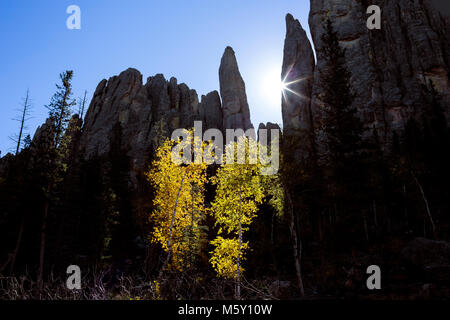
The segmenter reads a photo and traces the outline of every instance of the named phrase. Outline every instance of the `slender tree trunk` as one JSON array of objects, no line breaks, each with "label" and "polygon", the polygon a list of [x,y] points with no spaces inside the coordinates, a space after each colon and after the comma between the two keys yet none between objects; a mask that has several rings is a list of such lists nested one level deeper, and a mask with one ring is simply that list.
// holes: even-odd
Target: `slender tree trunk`
[{"label": "slender tree trunk", "polygon": [[274,227],[275,213],[272,214],[271,223],[271,236],[270,236],[272,248],[274,245]]},{"label": "slender tree trunk", "polygon": [[424,216],[423,221],[423,237],[425,238],[427,237],[426,226],[426,219]]},{"label": "slender tree trunk", "polygon": [[363,214],[363,217],[364,229],[366,241],[369,242],[369,238],[368,225],[365,211]]},{"label": "slender tree trunk", "polygon": [[63,210],[63,211],[61,214],[61,218],[60,220],[58,234],[55,248],[55,252],[53,256],[53,260],[52,265],[56,264],[55,263],[59,258],[61,254],[61,249],[63,241],[64,232],[65,220],[65,210]]},{"label": "slender tree trunk", "polygon": [[192,206],[191,223],[190,227],[189,246],[189,268],[192,268],[193,264],[193,245],[192,243],[194,239],[194,223],[195,213],[194,209],[193,200],[192,201]]},{"label": "slender tree trunk", "polygon": [[334,204],[335,218],[335,224],[339,223],[338,222],[338,213],[337,206],[338,205]]},{"label": "slender tree trunk", "polygon": [[387,223],[387,227],[388,233],[390,233],[392,228],[391,225],[391,221],[389,212],[384,204],[383,209],[383,213],[385,217],[386,215]]},{"label": "slender tree trunk", "polygon": [[84,112],[86,99],[87,92],[85,89],[84,95],[80,108],[79,112],[80,114],[80,119],[83,119]]},{"label": "slender tree trunk", "polygon": [[318,226],[319,240],[322,244],[323,241],[323,237],[324,239],[323,235],[322,224],[322,213],[320,213],[318,219]]},{"label": "slender tree trunk", "polygon": [[56,129],[56,136],[54,145],[56,149],[57,148],[59,147],[63,132],[63,122],[64,112],[67,107],[67,101],[68,95],[67,90],[65,90],[63,99],[62,103],[63,105],[60,109],[60,111],[58,115]]},{"label": "slender tree trunk", "polygon": [[242,225],[241,220],[242,216],[241,211],[241,201],[242,203],[241,196],[241,189],[239,189],[239,247],[237,261],[237,288],[236,295],[238,300],[242,299],[241,298],[240,278],[240,258],[241,254],[242,238]]},{"label": "slender tree trunk", "polygon": [[24,228],[25,220],[25,216],[23,216],[22,219],[17,238],[16,245],[14,251],[12,255],[10,267],[10,274],[12,274],[14,269],[17,256],[22,239]]},{"label": "slender tree trunk", "polygon": [[377,201],[373,200],[373,205],[374,219],[374,223],[377,230],[378,228],[378,222],[377,211],[376,202]]},{"label": "slender tree trunk", "polygon": [[421,193],[426,207],[427,213],[432,228],[433,237],[437,240],[436,229],[434,222],[429,206],[428,201],[426,197],[425,193],[422,187],[414,173],[414,172],[411,171],[413,177]]},{"label": "slender tree trunk", "polygon": [[172,252],[172,238],[174,221],[175,221],[176,212],[178,204],[179,196],[181,192],[187,170],[187,168],[184,174],[183,174],[179,189],[178,190],[175,204],[174,209],[172,215],[170,227],[169,232],[169,238],[167,244],[168,249],[168,253],[165,261],[160,271],[158,279],[159,278],[161,278],[163,272],[170,260]]},{"label": "slender tree trunk", "polygon": [[304,295],[304,287],[302,278],[301,273],[301,263],[302,245],[301,240],[299,241],[296,228],[294,212],[293,207],[293,203],[289,191],[286,191],[286,197],[288,201],[288,211],[290,220],[289,223],[289,227],[293,244],[294,261],[295,263],[297,278],[298,286],[300,291],[300,295],[303,299]]},{"label": "slender tree trunk", "polygon": [[407,195],[406,186],[404,183],[403,188],[404,204],[404,215],[406,223],[406,227],[409,228],[409,223],[407,203]]},{"label": "slender tree trunk", "polygon": [[16,156],[19,152],[24,126],[27,114],[28,107],[29,91],[28,89],[27,91],[25,101],[22,113],[22,116],[20,120],[21,126],[20,124],[20,129],[17,143],[16,152]]},{"label": "slender tree trunk", "polygon": [[40,291],[43,287],[43,274],[44,264],[45,250],[46,244],[45,246],[46,238],[46,229],[48,213],[49,205],[49,200],[48,197],[45,201],[44,208],[44,212],[41,230],[40,251],[39,260],[38,281],[38,287]]},{"label": "slender tree trunk", "polygon": [[275,217],[275,213],[272,214],[271,225],[271,253],[272,263],[276,270],[279,279],[280,277],[280,272],[277,267],[276,269],[277,264],[277,260],[275,256],[275,246],[274,231]]}]

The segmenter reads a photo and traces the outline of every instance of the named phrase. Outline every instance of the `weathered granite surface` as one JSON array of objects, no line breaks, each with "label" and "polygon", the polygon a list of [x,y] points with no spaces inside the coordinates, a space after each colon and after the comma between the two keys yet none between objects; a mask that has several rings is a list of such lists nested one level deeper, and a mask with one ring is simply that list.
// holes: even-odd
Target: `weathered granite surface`
[{"label": "weathered granite surface", "polygon": [[[316,131],[315,136],[320,138],[321,133],[317,132],[323,118],[321,97],[322,91],[319,82],[319,73],[324,63],[321,37],[324,31],[323,26],[328,16],[332,22],[341,44],[346,50],[347,66],[352,75],[351,80],[351,88],[355,96],[354,104],[365,127],[365,137],[370,136],[375,128],[384,147],[389,144],[394,131],[401,131],[410,117],[420,118],[424,110],[426,88],[430,89],[430,80],[442,98],[441,105],[450,123],[450,26],[449,17],[436,9],[431,0],[400,0],[396,1],[384,0],[311,0],[309,23],[317,59],[315,67],[311,65],[311,53],[310,44],[301,25],[288,15],[283,67],[284,76],[290,65],[294,65],[293,76],[288,78],[308,78],[314,69],[314,78],[310,95],[309,83],[295,88],[301,96],[289,95],[289,100],[283,103],[283,123],[286,130],[297,128]],[[382,11],[381,30],[369,30],[365,24],[369,15],[365,12],[370,5],[378,5]],[[296,134],[303,138],[305,132]],[[306,103],[311,98],[311,104]],[[311,120],[307,119],[311,113]]]}]

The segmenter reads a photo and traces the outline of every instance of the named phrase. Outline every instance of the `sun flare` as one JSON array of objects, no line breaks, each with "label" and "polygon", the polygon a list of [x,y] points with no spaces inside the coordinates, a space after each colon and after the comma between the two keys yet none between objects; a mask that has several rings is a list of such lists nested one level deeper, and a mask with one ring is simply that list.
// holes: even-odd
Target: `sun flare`
[{"label": "sun flare", "polygon": [[279,106],[281,102],[282,91],[285,89],[285,84],[281,81],[280,70],[274,68],[269,71],[262,77],[261,90],[262,94],[269,103],[275,107]]}]

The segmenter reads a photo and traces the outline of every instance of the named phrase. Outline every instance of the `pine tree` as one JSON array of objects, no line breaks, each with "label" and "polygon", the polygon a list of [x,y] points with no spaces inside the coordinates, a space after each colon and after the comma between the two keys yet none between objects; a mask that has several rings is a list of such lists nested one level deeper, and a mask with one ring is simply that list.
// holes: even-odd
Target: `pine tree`
[{"label": "pine tree", "polygon": [[76,103],[75,99],[72,98],[72,87],[71,83],[73,75],[73,71],[69,70],[64,72],[60,74],[60,78],[62,85],[56,83],[57,91],[53,96],[49,105],[45,106],[49,111],[49,116],[54,122],[55,129],[54,142],[54,148],[58,148],[67,126],[70,120],[71,113],[71,109]]},{"label": "pine tree", "polygon": [[334,163],[341,164],[345,161],[347,157],[353,155],[360,149],[361,141],[362,126],[361,122],[356,115],[356,108],[352,106],[354,96],[351,91],[350,82],[351,74],[346,66],[345,57],[345,49],[340,47],[337,34],[333,29],[330,19],[327,19],[325,27],[325,32],[322,37],[323,48],[322,49],[325,62],[325,66],[320,72],[320,82],[323,89],[323,95],[322,100],[325,105],[325,120],[324,127],[331,159]]},{"label": "pine tree", "polygon": [[57,91],[53,96],[49,105],[45,107],[49,110],[50,123],[53,130],[50,131],[51,136],[51,140],[46,143],[48,162],[44,165],[48,168],[43,172],[46,176],[46,183],[43,187],[44,193],[44,211],[42,221],[40,241],[39,267],[38,272],[38,283],[40,290],[43,285],[43,277],[45,250],[46,246],[47,223],[51,201],[54,200],[54,195],[58,185],[63,179],[67,166],[65,162],[69,151],[68,148],[70,141],[69,135],[65,135],[66,128],[70,120],[71,111],[71,107],[75,105],[75,101],[72,97],[72,87],[71,82],[73,75],[73,71],[64,71],[60,76],[61,84],[56,84]]},{"label": "pine tree", "polygon": [[[321,99],[324,106],[324,115],[323,128],[327,149],[327,162],[321,164],[324,171],[324,181],[325,195],[320,204],[329,212],[339,212],[341,227],[328,229],[332,232],[339,233],[339,239],[353,241],[352,235],[359,237],[364,233],[359,230],[366,230],[365,212],[372,201],[368,184],[367,151],[369,144],[362,140],[363,124],[356,114],[357,110],[354,104],[354,94],[351,89],[351,74],[346,65],[345,49],[340,46],[337,32],[333,30],[332,22],[328,18],[324,26],[325,31],[321,38],[322,42],[322,58],[324,62],[324,66],[319,73],[320,84],[323,89]],[[320,238],[326,240],[324,227],[326,223],[319,215],[318,222]],[[334,246],[336,241],[328,241],[329,246]],[[368,239],[366,231],[364,239]],[[317,210],[315,214],[321,214]]]},{"label": "pine tree", "polygon": [[30,134],[29,134],[24,138],[23,143],[23,148],[26,149],[30,147],[31,146],[32,140]]}]

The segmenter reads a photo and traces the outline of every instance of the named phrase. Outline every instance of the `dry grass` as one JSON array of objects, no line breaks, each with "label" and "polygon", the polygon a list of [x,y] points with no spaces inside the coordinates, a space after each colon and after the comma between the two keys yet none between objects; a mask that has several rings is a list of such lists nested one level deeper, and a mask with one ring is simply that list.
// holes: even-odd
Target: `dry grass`
[{"label": "dry grass", "polygon": [[[0,276],[0,300],[177,300],[181,299],[186,300],[215,300],[234,299],[235,285],[233,281],[211,277],[204,277],[198,274],[178,273],[166,273],[163,280],[146,280],[138,276],[120,276],[112,279],[110,270],[105,270],[98,272],[89,272],[82,276],[82,290],[70,290],[66,288],[65,279],[55,278],[51,275],[44,284],[43,289],[39,290],[36,282],[28,275],[13,277]],[[274,288],[274,279],[270,279],[250,281],[243,279],[242,284],[242,299],[278,299],[280,295],[279,288]]]}]

